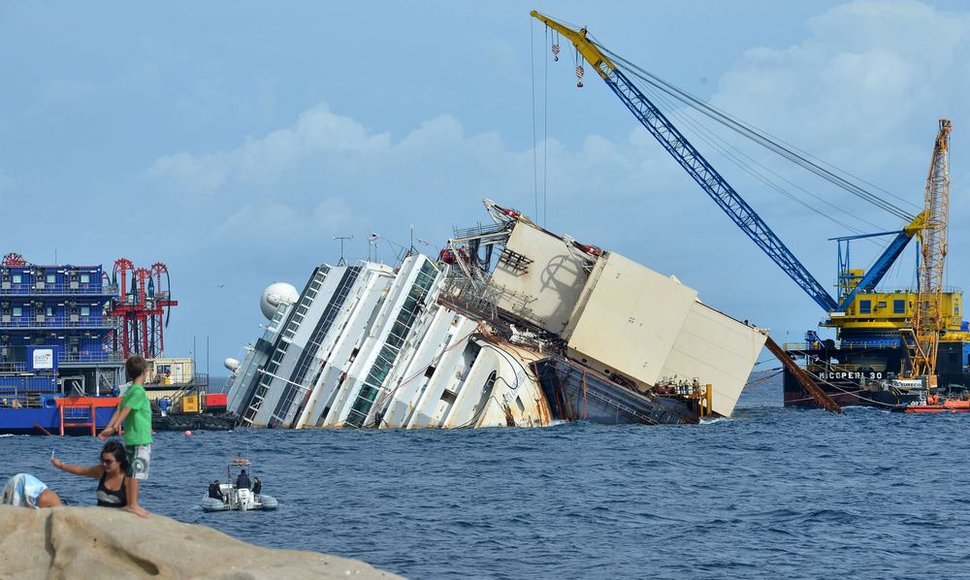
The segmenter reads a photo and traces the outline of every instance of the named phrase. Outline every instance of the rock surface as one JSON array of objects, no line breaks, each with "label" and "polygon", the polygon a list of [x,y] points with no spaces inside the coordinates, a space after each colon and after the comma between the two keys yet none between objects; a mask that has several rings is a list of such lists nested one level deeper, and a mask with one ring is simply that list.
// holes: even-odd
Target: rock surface
[{"label": "rock surface", "polygon": [[399,577],[354,560],[314,552],[265,548],[246,543],[201,525],[186,524],[155,514],[146,520],[120,510],[89,507],[65,507],[39,510],[0,506],[0,578],[41,578],[82,580],[108,578],[197,578],[239,580],[266,578],[281,579],[299,578],[386,579]]}]

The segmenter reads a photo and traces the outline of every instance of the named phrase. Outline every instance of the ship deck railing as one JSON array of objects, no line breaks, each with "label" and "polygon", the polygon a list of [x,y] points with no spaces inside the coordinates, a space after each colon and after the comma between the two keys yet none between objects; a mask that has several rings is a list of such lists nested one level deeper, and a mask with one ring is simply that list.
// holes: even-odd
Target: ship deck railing
[{"label": "ship deck railing", "polygon": [[63,364],[67,363],[72,364],[95,363],[121,363],[124,361],[123,354],[119,352],[102,353],[63,353],[59,354],[58,359],[59,363]]},{"label": "ship deck railing", "polygon": [[465,228],[454,228],[454,240],[458,241],[484,237],[500,234],[508,230],[508,225],[505,223],[489,224],[481,225]]},{"label": "ship deck railing", "polygon": [[[886,339],[877,341],[843,342],[834,347],[843,350],[863,350],[877,348],[894,348],[899,346],[900,342],[897,340]],[[786,352],[795,353],[808,353],[823,350],[824,344],[820,343],[798,342],[786,342],[783,347]]]},{"label": "ship deck railing", "polygon": [[104,317],[64,316],[53,316],[39,315],[31,317],[25,316],[15,318],[5,315],[0,320],[0,330],[35,329],[86,329],[113,330],[117,324],[114,320]]},{"label": "ship deck railing", "polygon": [[[59,353],[57,357],[59,365],[109,364],[119,364],[123,363],[123,355],[119,352],[112,353]],[[0,364],[0,375],[14,373],[26,373],[30,371],[26,362],[18,361],[2,361]]]},{"label": "ship deck railing", "polygon": [[[863,293],[857,295],[857,299],[861,297],[876,295],[910,294],[918,294],[918,290],[914,288],[898,287],[892,290],[878,289]],[[962,286],[945,285],[941,288],[941,292],[945,294],[963,294]],[[840,294],[839,298],[840,300],[845,296]]]},{"label": "ship deck railing", "polygon": [[0,392],[0,408],[8,408],[12,409],[25,408],[42,408],[45,396],[49,397],[50,395],[59,394],[59,391],[50,393],[38,392],[29,392],[9,393]]},{"label": "ship deck railing", "polygon": [[119,287],[112,285],[101,285],[84,287],[79,284],[61,283],[44,283],[41,287],[37,287],[36,283],[23,283],[18,285],[5,283],[0,286],[0,296],[34,296],[38,295],[53,296],[113,296],[117,294]]},{"label": "ship deck railing", "polygon": [[22,373],[27,372],[27,364],[24,362],[0,362],[0,374]]},{"label": "ship deck railing", "polygon": [[199,388],[208,386],[209,380],[209,373],[195,373],[187,380],[177,381],[173,379],[166,383],[163,378],[157,375],[153,381],[145,384],[145,388],[165,388],[163,389]]}]

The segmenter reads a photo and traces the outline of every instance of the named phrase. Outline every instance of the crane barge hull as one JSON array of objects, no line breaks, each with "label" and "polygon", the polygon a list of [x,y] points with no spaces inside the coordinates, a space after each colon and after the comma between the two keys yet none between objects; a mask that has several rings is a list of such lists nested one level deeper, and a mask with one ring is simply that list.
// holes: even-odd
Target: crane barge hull
[{"label": "crane barge hull", "polygon": [[[806,370],[815,377],[818,384],[832,399],[842,406],[865,406],[895,411],[925,402],[926,388],[922,381],[899,380],[899,372],[905,358],[905,351],[900,345],[863,347],[848,345],[837,349],[833,341],[813,341],[806,343],[790,343],[785,345],[790,356],[802,360]],[[967,395],[970,382],[970,352],[970,343],[960,341],[940,342],[937,363],[938,391],[951,398],[961,398]],[[817,402],[809,396],[794,377],[786,371],[783,378],[784,406],[810,409],[819,408]]]}]

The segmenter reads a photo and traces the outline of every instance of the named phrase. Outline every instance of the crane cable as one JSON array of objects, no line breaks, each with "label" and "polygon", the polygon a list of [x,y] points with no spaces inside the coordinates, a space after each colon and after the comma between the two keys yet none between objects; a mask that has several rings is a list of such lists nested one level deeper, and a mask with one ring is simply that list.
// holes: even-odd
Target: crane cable
[{"label": "crane cable", "polygon": [[[652,74],[606,48],[588,36],[592,43],[615,61],[623,64],[623,70],[728,128],[781,156],[867,202],[907,222],[911,222],[914,216],[899,206],[879,196],[852,182],[849,178],[879,189],[888,195],[911,205],[902,198],[832,166],[833,170],[821,166],[822,160],[813,161],[810,154],[798,151],[795,147],[772,138],[766,133],[706,103],[676,86]],[[848,178],[834,172],[844,173]]]},{"label": "crane cable", "polygon": [[[811,211],[854,233],[861,234],[862,230],[844,221],[835,218],[831,212],[826,212],[812,205],[788,191],[766,174],[768,174],[809,196],[815,198],[819,203],[829,207],[834,212],[844,212],[844,210],[820,196],[797,184],[761,163],[743,151],[732,145],[724,138],[697,122],[693,118],[678,111],[672,106],[665,94],[653,89],[645,89],[656,102],[661,102],[669,107],[669,116],[677,118],[679,127],[689,127],[697,137],[719,152],[729,161],[741,169],[749,173],[769,188],[799,204]],[[855,221],[862,222],[875,228],[879,226],[861,217],[854,217]]]},{"label": "crane cable", "polygon": [[[543,75],[543,98],[542,111],[543,115],[542,128],[543,133],[542,146],[542,189],[540,194],[539,182],[540,182],[538,167],[539,163],[538,156],[539,143],[537,125],[536,96],[536,81],[534,35],[534,22],[530,27],[530,61],[532,125],[533,139],[533,174],[535,222],[546,226],[547,216],[548,155],[548,59],[543,59],[544,64]],[[553,53],[558,61],[558,33],[553,31],[554,36]],[[550,27],[545,27],[545,42],[548,44],[550,39]]]},{"label": "crane cable", "polygon": [[[792,146],[774,140],[765,133],[742,122],[722,112],[675,87],[655,77],[656,83],[646,76],[631,72],[635,76],[727,127],[800,166],[863,200],[904,220],[911,221],[914,217],[899,206],[888,201],[809,159],[810,155],[796,152]],[[862,181],[861,179],[846,173],[850,178]]]},{"label": "crane cable", "polygon": [[[534,193],[534,203],[536,215],[538,216],[539,199],[538,180],[537,138],[536,115],[535,64],[534,31],[534,26],[530,24],[530,46],[531,56],[530,60],[531,66],[531,83],[532,87],[531,96],[533,144],[533,171]],[[548,39],[548,28],[546,28],[546,36]]]}]

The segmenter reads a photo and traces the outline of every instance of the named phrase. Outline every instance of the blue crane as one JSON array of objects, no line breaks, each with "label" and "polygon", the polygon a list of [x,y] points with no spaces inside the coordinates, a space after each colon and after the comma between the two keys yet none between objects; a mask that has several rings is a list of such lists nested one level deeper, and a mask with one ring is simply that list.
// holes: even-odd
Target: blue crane
[{"label": "blue crane", "polygon": [[569,40],[583,57],[639,121],[717,204],[741,229],[760,248],[826,312],[844,311],[858,293],[872,291],[919,229],[923,214],[916,217],[895,239],[856,287],[836,301],[802,264],[756,212],[667,118],[588,36],[585,28],[574,30],[534,10],[530,14]]}]

